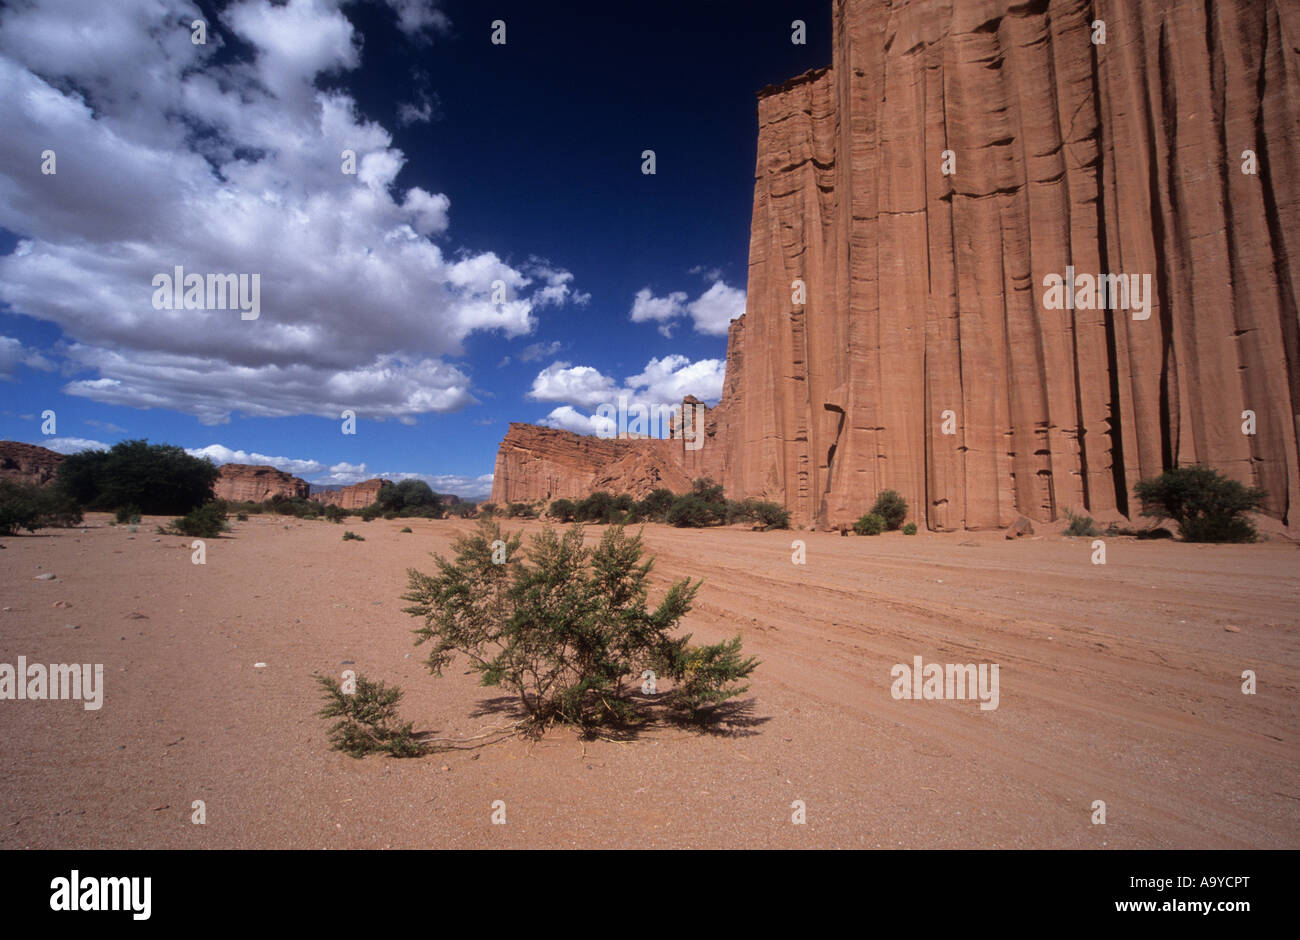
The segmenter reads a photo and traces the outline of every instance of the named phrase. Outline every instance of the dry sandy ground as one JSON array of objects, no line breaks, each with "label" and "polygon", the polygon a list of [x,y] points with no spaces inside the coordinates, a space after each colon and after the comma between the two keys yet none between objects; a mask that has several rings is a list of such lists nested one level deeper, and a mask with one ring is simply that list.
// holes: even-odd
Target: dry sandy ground
[{"label": "dry sandy ground", "polygon": [[[149,519],[134,535],[93,515],[88,528],[5,539],[0,556],[0,662],[104,663],[106,691],[101,711],[68,701],[0,701],[0,848],[461,847],[1300,847],[1299,638],[1300,549],[1286,542],[1216,547],[1111,539],[1106,566],[1092,565],[1090,542],[1047,535],[1010,543],[995,533],[841,538],[830,533],[645,530],[656,557],[654,602],[669,577],[706,579],[687,624],[700,641],[742,633],[747,651],[761,656],[744,716],[711,734],[660,725],[630,742],[581,742],[568,731],[416,760],[352,759],[328,749],[312,673],[354,669],[405,687],[404,715],[441,736],[468,736],[503,719],[492,705],[500,694],[453,667],[441,680],[427,674],[400,599],[408,565],[433,570],[429,551],[445,551],[466,522],[440,521],[350,523],[367,541],[341,542],[341,526],[257,516],[207,547],[207,566],[191,565],[188,539],[155,536]],[[917,655],[927,662],[1000,664],[1000,707],[987,712],[970,701],[895,701],[889,667]],[[791,564],[793,538],[807,541],[807,565]],[[1246,668],[1258,673],[1258,695],[1240,691]],[[192,801],[206,801],[207,824],[191,823]],[[1106,803],[1106,825],[1091,823],[1093,800]],[[495,800],[506,802],[506,825],[490,822]],[[795,799],[806,803],[806,825],[791,823]]]}]

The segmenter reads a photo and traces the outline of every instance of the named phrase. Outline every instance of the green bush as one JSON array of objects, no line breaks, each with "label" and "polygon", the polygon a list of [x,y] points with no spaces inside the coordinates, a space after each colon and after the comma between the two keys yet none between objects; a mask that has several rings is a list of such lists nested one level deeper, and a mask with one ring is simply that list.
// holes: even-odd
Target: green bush
[{"label": "green bush", "polygon": [[[621,526],[608,529],[595,549],[583,548],[582,526],[574,525],[561,538],[549,527],[533,537],[526,552],[519,534],[503,535],[497,524],[483,521],[474,534],[456,540],[454,561],[434,555],[440,573],[432,577],[410,569],[407,613],[424,619],[415,642],[434,645],[426,664],[438,676],[456,653],[465,655],[485,686],[502,686],[516,695],[538,730],[552,719],[589,728],[609,722],[639,721],[635,678],[648,668],[675,685],[659,699],[670,708],[692,714],[746,690],[735,684],[749,676],[758,662],[740,657],[740,638],[712,646],[690,647],[689,636],[676,639],[669,636],[689,610],[700,585],[687,579],[672,585],[655,611],[645,608],[652,560],[641,564],[641,536],[629,537]],[[504,541],[506,563],[494,564],[493,542]]]},{"label": "green bush", "polygon": [[899,529],[902,525],[907,514],[907,503],[901,495],[894,490],[888,489],[880,492],[875,503],[869,512],[883,519],[887,530],[891,531]]},{"label": "green bush", "polygon": [[94,509],[113,510],[123,507],[133,507],[142,514],[163,515],[189,512],[212,498],[212,486],[219,476],[218,468],[209,460],[192,456],[179,447],[159,444],[150,445],[144,440],[122,441],[107,451],[85,451],[65,457],[57,471],[58,486],[79,505]]},{"label": "green bush", "polygon": [[595,491],[583,499],[575,503],[575,520],[579,522],[607,523],[613,510],[614,496],[607,491]]},{"label": "green bush", "polygon": [[914,522],[908,522],[902,529],[904,535],[916,535],[918,531],[918,525]]},{"label": "green bush", "polygon": [[886,528],[885,519],[876,513],[867,513],[854,523],[853,528],[854,532],[859,535],[878,535],[884,532]]},{"label": "green bush", "polygon": [[245,512],[239,512],[236,516],[237,521],[244,522],[248,521],[249,517],[249,514]]},{"label": "green bush", "polygon": [[478,514],[484,518],[491,518],[496,515],[498,508],[495,503],[487,502],[480,505],[478,509]]},{"label": "green bush", "polygon": [[372,682],[359,673],[355,678],[355,690],[350,693],[344,692],[340,684],[327,676],[315,675],[327,702],[317,715],[326,718],[336,717],[340,719],[328,732],[332,747],[358,759],[371,752],[383,752],[397,758],[418,757],[429,751],[414,733],[412,723],[396,724],[398,704],[404,694],[399,687],[387,687],[382,681]]},{"label": "green bush", "polygon": [[32,532],[44,527],[76,525],[82,521],[82,513],[74,500],[56,486],[44,487],[4,480],[0,480],[0,535],[16,535],[20,529]]},{"label": "green bush", "polygon": [[1101,534],[1091,517],[1084,515],[1077,515],[1065,508],[1064,514],[1070,522],[1063,534],[1076,537],[1094,537]]},{"label": "green bush", "polygon": [[1254,542],[1257,537],[1255,527],[1245,514],[1262,506],[1266,496],[1265,490],[1255,487],[1248,487],[1207,467],[1193,466],[1170,470],[1153,479],[1138,482],[1134,489],[1142,505],[1142,515],[1158,520],[1171,519],[1177,523],[1180,536],[1187,542]]},{"label": "green bush", "polygon": [[466,518],[476,514],[477,508],[474,503],[462,500],[448,503],[446,507],[446,515],[461,518]]},{"label": "green bush", "polygon": [[658,488],[649,493],[644,499],[634,504],[632,510],[641,519],[659,522],[664,522],[668,512],[676,498],[672,492],[665,488]]},{"label": "green bush", "polygon": [[324,505],[322,509],[322,513],[325,519],[332,523],[339,523],[350,514],[347,511],[337,505]]},{"label": "green bush", "polygon": [[692,494],[686,494],[675,499],[664,520],[670,525],[677,527],[707,527],[721,522],[715,507],[699,496]]},{"label": "green bush", "polygon": [[115,513],[115,523],[122,524],[139,524],[141,520],[141,514],[138,507],[132,505],[118,508]]},{"label": "green bush", "polygon": [[344,541],[353,540],[362,541],[366,540],[363,537],[349,530],[344,532],[342,539]]},{"label": "green bush", "polygon": [[433,518],[441,515],[442,499],[423,481],[412,478],[395,483],[386,480],[382,482],[374,503],[386,518],[413,517],[426,517]]},{"label": "green bush", "polygon": [[370,504],[362,509],[359,515],[363,522],[370,522],[381,514],[381,511],[376,504]]},{"label": "green bush", "polygon": [[566,523],[574,520],[575,508],[574,503],[570,500],[566,498],[562,498],[553,501],[547,509],[547,515],[562,523]]},{"label": "green bush", "polygon": [[273,513],[304,519],[316,519],[323,513],[323,505],[317,501],[299,497],[288,497],[278,493],[265,503],[266,508]]},{"label": "green bush", "polygon": [[510,518],[537,518],[539,514],[538,510],[530,504],[515,502],[508,505],[506,515]]},{"label": "green bush", "polygon": [[174,519],[172,523],[173,534],[202,538],[215,538],[228,529],[227,514],[224,502],[219,500],[211,500],[192,510],[183,517]]},{"label": "green bush", "polygon": [[406,533],[413,533],[413,530],[408,526],[404,526],[399,530],[399,534]]}]

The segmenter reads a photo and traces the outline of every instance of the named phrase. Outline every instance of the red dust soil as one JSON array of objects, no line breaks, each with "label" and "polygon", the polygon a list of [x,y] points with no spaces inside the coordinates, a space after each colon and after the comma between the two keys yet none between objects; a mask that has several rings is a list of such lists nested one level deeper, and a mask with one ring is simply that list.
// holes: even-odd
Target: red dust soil
[{"label": "red dust soil", "polygon": [[[1009,542],[996,533],[841,538],[837,533],[645,528],[656,602],[670,579],[705,579],[685,626],[701,642],[742,634],[746,651],[762,659],[742,706],[707,733],[659,723],[630,741],[582,741],[569,730],[413,760],[354,759],[330,750],[313,671],[338,676],[347,667],[404,687],[403,716],[440,737],[468,737],[514,717],[502,690],[482,688],[459,661],[439,680],[428,673],[401,600],[408,566],[427,571],[469,522],[406,520],[350,524],[366,541],[342,542],[343,526],[258,515],[207,545],[207,565],[191,565],[190,539],[153,535],[154,519],[132,533],[95,514],[86,527],[6,539],[0,555],[0,662],[104,663],[104,707],[90,712],[74,701],[0,701],[0,848],[362,848],[603,847],[1300,848],[1299,637],[1300,549],[1285,539],[1235,547],[1108,539],[1106,565],[1091,564],[1091,541],[1046,534]],[[998,663],[1000,707],[982,712],[975,701],[894,700],[889,669],[918,655],[927,663]],[[1258,693],[1242,694],[1243,670],[1257,673]],[[794,539],[806,542],[806,565],[791,563]],[[191,823],[195,800],[206,803],[206,825]],[[1092,824],[1095,800],[1106,802],[1106,824]],[[796,800],[806,805],[806,825],[791,823]],[[490,821],[496,800],[505,802],[506,824]],[[539,522],[505,525],[536,532]]]}]

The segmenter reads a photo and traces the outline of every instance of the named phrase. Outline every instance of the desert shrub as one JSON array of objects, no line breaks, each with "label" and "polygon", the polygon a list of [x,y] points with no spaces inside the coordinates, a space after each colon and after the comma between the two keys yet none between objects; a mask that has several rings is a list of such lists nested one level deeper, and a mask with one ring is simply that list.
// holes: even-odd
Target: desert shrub
[{"label": "desert shrub", "polygon": [[248,513],[244,512],[239,512],[236,516],[237,521],[244,522],[248,521],[249,517]]},{"label": "desert shrub", "polygon": [[415,479],[407,479],[396,483],[384,480],[374,502],[387,518],[415,516],[434,517],[441,514],[442,499],[423,481]]},{"label": "desert shrub", "polygon": [[676,496],[669,490],[665,488],[658,488],[649,493],[644,499],[633,505],[632,509],[640,519],[664,522]]},{"label": "desert shrub", "polygon": [[859,535],[878,535],[884,532],[886,528],[885,519],[876,513],[866,513],[852,525],[854,532]]},{"label": "desert shrub", "polygon": [[333,747],[357,759],[373,752],[383,752],[398,758],[419,757],[429,750],[415,735],[412,723],[397,724],[397,708],[403,694],[400,688],[387,686],[381,681],[373,682],[358,673],[355,679],[355,690],[349,693],[343,691],[339,683],[327,676],[315,675],[327,703],[318,713],[320,717],[341,719],[327,732]]},{"label": "desert shrub", "polygon": [[114,515],[115,523],[122,524],[139,524],[141,520],[141,514],[137,506],[131,506],[118,507]]},{"label": "desert shrub", "polygon": [[324,505],[322,508],[322,514],[326,520],[332,523],[339,523],[350,514],[341,507],[334,505]]},{"label": "desert shrub", "polygon": [[215,538],[228,529],[226,508],[224,502],[219,500],[209,500],[180,518],[174,519],[171,525],[172,533],[191,537],[206,538]]},{"label": "desert shrub", "polygon": [[538,510],[530,504],[516,502],[508,504],[506,515],[510,518],[537,518],[539,514]]},{"label": "desert shrub", "polygon": [[399,530],[399,534],[406,533],[413,533],[413,530],[408,526],[404,526]]},{"label": "desert shrub", "polygon": [[107,451],[85,451],[65,457],[57,471],[58,486],[80,506],[96,509],[111,510],[131,505],[140,513],[162,515],[188,512],[212,498],[212,487],[219,475],[217,467],[205,458],[197,458],[172,445],[149,444],[144,440],[122,441]]},{"label": "desert shrub", "polygon": [[381,510],[377,505],[372,503],[361,510],[359,514],[362,522],[370,522],[381,514]]},{"label": "desert shrub", "polygon": [[477,514],[485,518],[491,518],[496,515],[498,508],[495,503],[487,502],[480,505]]},{"label": "desert shrub", "polygon": [[251,501],[227,501],[227,512],[241,514],[261,514],[268,509],[263,503]]},{"label": "desert shrub", "polygon": [[51,486],[43,487],[35,485],[0,480],[0,535],[15,535],[20,530],[33,532],[42,527],[75,525],[82,521],[82,514],[76,502],[59,488]]},{"label": "desert shrub", "polygon": [[278,493],[264,504],[267,510],[276,514],[305,519],[316,519],[322,514],[324,507],[317,501],[299,497],[288,497]]},{"label": "desert shrub", "polygon": [[899,529],[902,525],[907,514],[907,503],[899,493],[891,489],[887,489],[880,492],[869,513],[878,516],[884,520],[885,528],[891,531]]},{"label": "desert shrub", "polygon": [[474,515],[477,510],[477,505],[471,502],[457,500],[459,501],[449,503],[446,507],[446,515],[461,518],[465,518]]},{"label": "desert shrub", "polygon": [[789,529],[789,512],[779,504],[768,501],[757,501],[755,505],[755,519],[764,525],[766,529]]},{"label": "desert shrub", "polygon": [[1064,509],[1064,514],[1070,522],[1063,534],[1078,537],[1093,537],[1101,534],[1091,517],[1084,515],[1077,515],[1068,509]]},{"label": "desert shrub", "polygon": [[695,494],[686,494],[675,499],[667,513],[665,521],[670,525],[677,527],[705,527],[713,525],[721,521],[714,506]]},{"label": "desert shrub", "polygon": [[547,515],[563,523],[572,521],[574,518],[575,507],[573,502],[566,498],[561,498],[553,501],[548,508]]},{"label": "desert shrub", "polygon": [[916,535],[918,531],[918,525],[914,522],[910,522],[904,525],[902,530],[904,535]]},{"label": "desert shrub", "polygon": [[1142,505],[1142,515],[1158,520],[1171,519],[1177,523],[1180,536],[1188,542],[1252,542],[1256,540],[1256,529],[1245,513],[1260,508],[1266,496],[1265,490],[1255,487],[1248,487],[1207,467],[1193,466],[1170,470],[1153,479],[1138,482],[1134,489]]},{"label": "desert shrub", "polygon": [[614,498],[612,494],[606,491],[596,491],[575,503],[575,520],[579,522],[587,522],[602,523],[607,522],[612,509]]},{"label": "desert shrub", "polygon": [[366,539],[350,530],[346,530],[343,535],[341,540],[345,541],[352,540],[363,541]]},{"label": "desert shrub", "polygon": [[[406,612],[425,621],[415,632],[417,644],[433,644],[426,665],[437,676],[457,652],[465,655],[485,686],[500,686],[517,695],[535,728],[553,719],[589,728],[608,722],[634,722],[640,718],[633,694],[641,670],[652,669],[675,684],[660,700],[670,708],[692,714],[747,690],[737,683],[749,676],[758,662],[740,657],[740,638],[709,646],[690,646],[689,635],[675,640],[669,635],[689,610],[700,585],[688,579],[672,584],[655,610],[647,610],[647,581],[654,559],[643,563],[641,536],[629,537],[621,526],[608,529],[595,549],[583,548],[582,526],[574,525],[560,537],[549,527],[533,537],[526,551],[518,533],[503,535],[498,524],[483,521],[474,534],[456,540],[454,561],[435,555],[438,573],[435,577],[410,569]],[[506,562],[494,565],[492,544],[504,541]]]}]

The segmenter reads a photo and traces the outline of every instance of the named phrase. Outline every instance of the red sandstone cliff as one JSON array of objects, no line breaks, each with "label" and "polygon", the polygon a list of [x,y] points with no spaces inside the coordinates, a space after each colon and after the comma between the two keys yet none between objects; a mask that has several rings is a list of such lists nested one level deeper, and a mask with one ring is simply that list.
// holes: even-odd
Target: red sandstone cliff
[{"label": "red sandstone cliff", "polygon": [[[1202,463],[1268,490],[1267,511],[1289,524],[1300,488],[1297,412],[1300,404],[1300,197],[1300,4],[1273,0],[834,0],[834,64],[761,91],[746,315],[730,326],[725,395],[707,417],[702,451],[669,450],[694,475],[711,474],[731,495],[783,502],[796,522],[844,523],[858,517],[882,488],[900,490],[916,518],[935,529],[1003,527],[1020,515],[1051,521],[1067,507],[1104,516],[1136,514],[1134,483],[1176,465]],[[1048,309],[1044,278],[1076,272],[1150,275],[1149,318],[1135,320],[1128,310]],[[543,448],[535,468],[515,453],[521,433],[513,426],[498,458],[498,484],[518,499],[557,495],[551,482],[590,458],[586,445]],[[1258,173],[1241,172],[1247,149],[1257,155]],[[806,304],[791,301],[796,278],[805,282]],[[1105,21],[1106,43],[1093,43],[1093,21]],[[1255,414],[1255,434],[1241,433],[1246,410]],[[949,150],[956,172],[941,172]]]},{"label": "red sandstone cliff", "polygon": [[220,475],[214,486],[215,498],[239,502],[245,501],[262,502],[277,496],[290,497],[307,497],[310,488],[308,482],[270,466],[260,465],[226,464],[219,468]]},{"label": "red sandstone cliff", "polygon": [[384,481],[378,477],[367,481],[343,487],[338,490],[328,490],[310,494],[310,498],[325,505],[333,505],[347,510],[362,509],[374,502]]},{"label": "red sandstone cliff", "polygon": [[642,438],[634,439],[606,439],[522,423],[512,423],[497,455],[491,501],[500,504],[538,499],[583,498],[598,489],[642,498],[656,488],[666,488],[676,492],[689,489],[690,479],[676,453],[681,450],[681,441]]},{"label": "red sandstone cliff", "polygon": [[0,441],[0,479],[18,483],[44,485],[53,480],[59,463],[64,459],[64,455],[42,447],[14,441]]},{"label": "red sandstone cliff", "polygon": [[[1270,491],[1268,510],[1286,520],[1297,492],[1296,404],[1300,401],[1300,346],[1297,342],[1300,80],[1294,49],[1300,30],[1300,6],[1275,0],[1177,3],[1166,0],[903,2],[839,0],[834,5],[834,65],[762,93],[745,339],[748,354],[720,440],[728,492],[780,500],[800,519],[854,519],[881,488],[896,488],[932,528],[1008,525],[1018,513],[1046,521],[1066,507],[1131,514],[1133,484],[1174,464],[1205,463]],[[1044,309],[1044,276],[1077,272],[1150,273],[1155,295],[1146,321],[1124,312]],[[808,304],[791,304],[791,281],[807,282]],[[1258,153],[1259,175],[1241,173],[1245,149]],[[1257,414],[1257,435],[1240,433],[1244,409]],[[1106,44],[1091,42],[1094,19],[1106,21]],[[944,150],[955,154],[955,175],[940,173]],[[956,434],[941,433],[944,410],[954,412]]]}]

